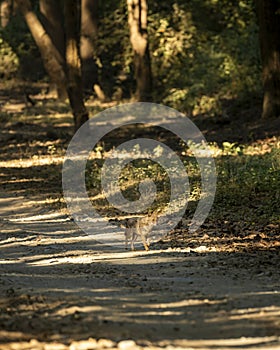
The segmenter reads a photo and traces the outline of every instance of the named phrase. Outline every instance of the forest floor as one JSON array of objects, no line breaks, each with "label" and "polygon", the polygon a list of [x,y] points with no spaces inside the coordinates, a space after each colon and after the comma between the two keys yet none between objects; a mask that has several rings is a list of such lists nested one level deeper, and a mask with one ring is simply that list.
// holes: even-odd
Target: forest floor
[{"label": "forest floor", "polygon": [[[54,106],[50,101],[37,94],[32,95],[37,105],[28,105],[21,89],[8,92],[1,96],[0,167],[1,196],[0,201],[0,350],[15,349],[71,349],[209,349],[280,349],[280,236],[279,223],[274,219],[262,225],[253,223],[248,227],[232,221],[230,216],[222,222],[213,218],[194,234],[189,234],[182,224],[174,235],[161,242],[153,244],[148,252],[140,248],[135,251],[126,251],[121,247],[105,246],[87,235],[71,220],[61,201],[61,169],[64,153],[72,134],[72,121],[68,110],[63,104]],[[243,116],[230,123],[218,121],[204,123],[205,133],[208,140],[250,143],[258,142],[264,150],[274,142],[279,142],[279,120],[268,123],[255,118],[250,121]]]}]

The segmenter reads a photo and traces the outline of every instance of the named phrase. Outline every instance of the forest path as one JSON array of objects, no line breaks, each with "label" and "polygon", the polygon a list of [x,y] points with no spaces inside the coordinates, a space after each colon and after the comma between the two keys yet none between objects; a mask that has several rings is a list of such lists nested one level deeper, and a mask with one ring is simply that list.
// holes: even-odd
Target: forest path
[{"label": "forest path", "polygon": [[1,231],[0,254],[0,349],[93,349],[97,348],[148,349],[280,349],[280,316],[279,251],[265,251],[229,253],[215,251],[212,247],[202,246],[196,249],[160,249],[155,246],[149,253],[142,250],[133,252],[100,244],[80,230],[66,215],[36,206],[22,197],[3,194],[0,199],[0,227]]}]

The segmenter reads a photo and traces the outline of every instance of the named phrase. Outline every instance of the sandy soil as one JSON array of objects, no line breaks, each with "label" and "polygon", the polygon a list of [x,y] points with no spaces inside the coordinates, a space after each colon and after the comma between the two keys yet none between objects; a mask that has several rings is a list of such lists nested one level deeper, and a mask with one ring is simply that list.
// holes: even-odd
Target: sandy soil
[{"label": "sandy soil", "polygon": [[200,235],[188,238],[199,242],[195,247],[167,248],[157,243],[148,253],[141,249],[134,252],[126,251],[121,247],[117,248],[102,245],[82,232],[66,215],[35,206],[33,202],[20,197],[10,197],[3,194],[0,200],[1,253],[0,270],[0,349],[115,349],[153,349],[157,348],[178,349],[280,349],[280,319],[279,250],[228,251],[221,249],[212,242],[206,243]]}]

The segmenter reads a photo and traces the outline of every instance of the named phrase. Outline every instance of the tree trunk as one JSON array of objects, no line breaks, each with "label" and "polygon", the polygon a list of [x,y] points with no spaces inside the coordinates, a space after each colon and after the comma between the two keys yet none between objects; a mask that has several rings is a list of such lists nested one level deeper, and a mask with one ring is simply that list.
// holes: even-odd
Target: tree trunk
[{"label": "tree trunk", "polygon": [[147,4],[146,0],[127,0],[128,14],[128,21],[130,33],[130,39],[134,53],[134,64],[136,84],[136,89],[135,96],[136,100],[141,101],[150,101],[152,93],[152,79],[151,64],[150,60],[148,40],[147,25]]},{"label": "tree trunk", "polygon": [[65,0],[64,3],[65,32],[66,36],[66,65],[68,81],[68,86],[67,86],[70,103],[73,112],[74,120],[75,131],[79,129],[88,119],[88,113],[83,100],[83,94],[81,72],[81,63],[79,55],[78,44],[80,37],[80,0]]},{"label": "tree trunk", "polygon": [[[63,15],[61,7],[59,1],[53,0],[40,0],[39,4],[40,6],[40,10],[42,17],[42,23],[44,27],[46,32],[49,36],[51,38],[52,42],[56,49],[59,54],[59,64],[64,67],[65,63],[65,45],[64,38],[63,19]],[[67,96],[67,92],[66,85],[61,83],[57,86],[54,81],[50,82],[53,84],[55,89],[57,93],[58,100],[66,100]]]},{"label": "tree trunk", "polygon": [[13,9],[12,8],[12,1],[10,0],[5,0],[0,3],[0,7],[1,27],[4,28],[9,24],[10,18],[11,18]]},{"label": "tree trunk", "polygon": [[54,45],[50,37],[42,25],[32,8],[30,0],[15,0],[16,5],[17,5],[24,17],[26,22],[37,45],[41,54],[44,66],[46,71],[50,78],[57,86],[64,85],[66,86],[66,77],[64,71],[64,67],[61,61],[61,56],[60,54]]},{"label": "tree trunk", "polygon": [[263,72],[263,83],[264,93],[262,118],[280,117],[280,37],[280,10],[279,1],[275,0],[257,0],[257,10],[259,22],[259,33]]},{"label": "tree trunk", "polygon": [[80,46],[80,50],[82,69],[82,73],[83,85],[86,90],[90,90],[92,93],[94,84],[97,84],[98,80],[97,73],[97,66],[94,59],[95,49],[95,43],[97,35],[98,27],[98,0],[81,0],[81,31]]}]

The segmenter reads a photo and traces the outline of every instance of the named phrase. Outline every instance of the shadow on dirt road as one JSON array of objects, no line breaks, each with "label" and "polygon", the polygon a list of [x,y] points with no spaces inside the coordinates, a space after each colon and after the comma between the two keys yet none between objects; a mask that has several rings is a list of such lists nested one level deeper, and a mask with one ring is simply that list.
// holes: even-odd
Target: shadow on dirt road
[{"label": "shadow on dirt road", "polygon": [[83,349],[108,348],[139,349],[143,348],[223,349],[248,348],[253,349],[280,349],[279,251],[231,252],[231,253],[215,251],[214,247],[162,249],[158,243],[148,252],[140,250],[133,252],[125,251],[122,246],[116,247],[104,246],[82,232],[66,215],[37,207],[33,203],[22,198],[3,196],[0,201],[1,227],[0,303],[1,349]]}]

